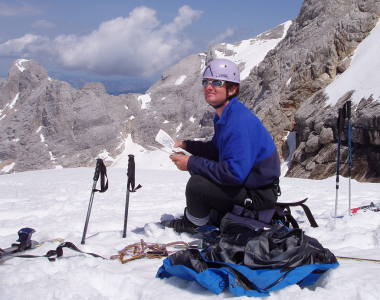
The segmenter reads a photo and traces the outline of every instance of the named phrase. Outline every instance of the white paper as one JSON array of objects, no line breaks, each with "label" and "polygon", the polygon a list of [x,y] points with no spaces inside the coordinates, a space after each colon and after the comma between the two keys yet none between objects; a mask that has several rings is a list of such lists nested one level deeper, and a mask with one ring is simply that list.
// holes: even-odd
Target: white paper
[{"label": "white paper", "polygon": [[174,146],[174,142],[172,138],[164,131],[161,128],[156,136],[155,140],[162,145],[167,148],[172,149]]},{"label": "white paper", "polygon": [[179,153],[183,153],[191,156],[192,154],[183,149],[178,147],[176,148],[174,148],[175,141],[174,143],[173,139],[165,132],[161,128],[156,136],[155,140],[166,148],[175,153],[172,154]]}]

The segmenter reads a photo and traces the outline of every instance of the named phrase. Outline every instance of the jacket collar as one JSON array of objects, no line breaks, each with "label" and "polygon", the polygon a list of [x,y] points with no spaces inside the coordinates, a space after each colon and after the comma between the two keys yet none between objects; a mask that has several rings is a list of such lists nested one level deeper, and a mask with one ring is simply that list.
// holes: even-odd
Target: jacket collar
[{"label": "jacket collar", "polygon": [[228,104],[224,109],[220,118],[219,118],[218,114],[215,114],[214,119],[214,123],[219,122],[217,123],[222,123],[224,124],[227,118],[229,111],[234,104],[238,102],[238,101],[237,97],[235,97],[231,99]]}]

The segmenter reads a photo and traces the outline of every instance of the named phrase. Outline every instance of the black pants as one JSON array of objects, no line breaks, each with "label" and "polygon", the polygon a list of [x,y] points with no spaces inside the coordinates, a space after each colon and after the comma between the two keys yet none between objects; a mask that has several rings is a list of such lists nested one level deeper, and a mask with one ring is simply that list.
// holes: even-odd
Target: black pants
[{"label": "black pants", "polygon": [[274,208],[277,198],[277,187],[275,188],[271,186],[262,189],[248,190],[242,186],[226,186],[217,184],[200,175],[192,175],[187,184],[186,191],[187,211],[192,216],[201,219],[205,218],[211,214],[211,210],[215,210],[223,214],[232,211],[234,205],[244,206],[245,199],[250,198],[252,202],[253,209],[260,210]]}]

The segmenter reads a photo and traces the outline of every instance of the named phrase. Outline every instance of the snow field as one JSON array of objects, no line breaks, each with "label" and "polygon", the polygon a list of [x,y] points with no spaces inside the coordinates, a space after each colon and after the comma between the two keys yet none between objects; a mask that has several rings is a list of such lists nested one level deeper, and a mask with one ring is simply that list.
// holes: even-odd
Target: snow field
[{"label": "snow field", "polygon": [[[165,170],[136,169],[136,185],[141,184],[142,188],[135,193],[130,193],[130,199],[127,237],[122,239],[127,179],[125,168],[108,168],[109,190],[103,194],[95,193],[85,245],[80,245],[90,197],[94,170],[90,168],[47,170],[4,175],[0,177],[0,223],[1,227],[0,247],[7,248],[18,239],[17,231],[25,226],[36,229],[33,240],[44,241],[60,238],[73,243],[82,251],[95,253],[107,258],[116,254],[126,246],[143,240],[150,243],[167,243],[177,241],[190,241],[194,238],[187,234],[178,234],[170,229],[163,229],[154,224],[163,214],[182,215],[185,204],[184,192],[189,174],[185,172]],[[0,299],[166,299],[170,298],[193,299],[233,298],[232,294],[226,291],[217,296],[194,282],[189,282],[176,278],[160,280],[154,277],[162,263],[161,259],[141,259],[122,264],[117,260],[107,260],[77,253],[64,248],[64,256],[55,262],[50,262],[45,258],[26,259],[16,258],[6,260],[0,264]],[[289,178],[281,178],[282,196],[280,202],[294,202],[309,197],[307,203],[320,227],[311,228],[301,208],[294,208],[292,212],[297,219],[305,221],[301,226],[307,234],[318,239],[324,247],[328,248],[337,256],[346,256],[379,259],[380,226],[380,213],[372,212],[359,213],[348,217],[348,179],[341,178],[338,211],[342,218],[334,219],[335,199],[335,177],[320,181]],[[379,299],[376,287],[380,264],[361,261],[339,260],[340,266],[324,275],[314,286],[303,288],[293,286],[271,293],[271,299]],[[379,202],[379,184],[352,182],[352,207]],[[59,244],[47,242],[27,254],[44,255],[48,251],[56,248]]]}]

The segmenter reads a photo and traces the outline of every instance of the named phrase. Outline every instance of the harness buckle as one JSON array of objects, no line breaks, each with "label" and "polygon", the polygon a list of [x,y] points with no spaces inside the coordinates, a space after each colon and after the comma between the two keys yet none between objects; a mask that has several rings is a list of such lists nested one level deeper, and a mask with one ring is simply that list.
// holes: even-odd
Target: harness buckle
[{"label": "harness buckle", "polygon": [[253,199],[248,198],[244,200],[244,206],[251,205],[253,203],[252,200]]}]

